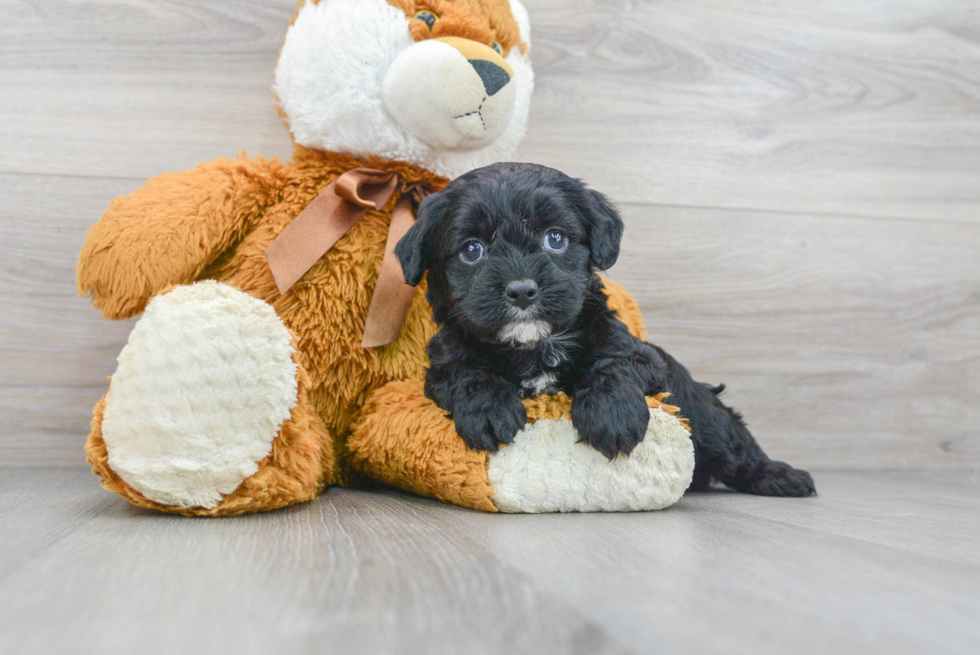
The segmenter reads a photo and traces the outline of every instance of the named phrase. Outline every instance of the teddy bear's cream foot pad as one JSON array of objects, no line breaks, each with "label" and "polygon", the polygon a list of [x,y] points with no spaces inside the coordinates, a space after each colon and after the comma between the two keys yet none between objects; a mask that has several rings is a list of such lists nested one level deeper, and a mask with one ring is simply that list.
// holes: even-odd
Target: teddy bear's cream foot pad
[{"label": "teddy bear's cream foot pad", "polygon": [[568,418],[538,420],[517,434],[514,443],[490,454],[487,475],[495,493],[491,500],[499,511],[532,513],[660,510],[676,503],[691,483],[694,466],[693,446],[688,432],[679,419],[660,408],[650,408],[650,424],[645,437],[628,458],[620,454],[611,462],[597,450],[577,442],[577,434]]},{"label": "teddy bear's cream foot pad", "polygon": [[258,470],[258,462],[269,455],[273,441],[297,402],[297,371],[290,334],[269,304],[218,282],[206,281],[177,288],[152,300],[118,359],[118,368],[110,384],[102,426],[110,467],[128,484],[149,499],[165,506],[212,508]]}]

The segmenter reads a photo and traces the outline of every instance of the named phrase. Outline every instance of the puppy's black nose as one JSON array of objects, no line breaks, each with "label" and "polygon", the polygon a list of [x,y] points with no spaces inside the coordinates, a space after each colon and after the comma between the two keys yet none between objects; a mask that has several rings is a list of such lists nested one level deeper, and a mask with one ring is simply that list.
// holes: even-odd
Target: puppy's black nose
[{"label": "puppy's black nose", "polygon": [[508,299],[511,304],[520,308],[525,309],[536,302],[539,290],[537,284],[532,280],[520,280],[509,283],[506,288],[505,293]]}]

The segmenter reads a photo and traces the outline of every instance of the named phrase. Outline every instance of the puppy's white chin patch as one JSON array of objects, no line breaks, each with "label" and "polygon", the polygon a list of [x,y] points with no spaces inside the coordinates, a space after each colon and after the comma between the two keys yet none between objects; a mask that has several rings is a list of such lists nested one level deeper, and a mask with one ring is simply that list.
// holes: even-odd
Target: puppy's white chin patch
[{"label": "puppy's white chin patch", "polygon": [[551,325],[542,320],[518,320],[508,324],[498,333],[498,341],[503,344],[521,347],[530,347],[548,337],[552,330]]}]

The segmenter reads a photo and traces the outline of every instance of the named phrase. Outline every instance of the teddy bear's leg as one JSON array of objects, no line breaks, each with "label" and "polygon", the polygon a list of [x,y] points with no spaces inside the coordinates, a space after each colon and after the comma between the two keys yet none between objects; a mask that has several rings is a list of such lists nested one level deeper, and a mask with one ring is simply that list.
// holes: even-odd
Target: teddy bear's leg
[{"label": "teddy bear's leg", "polygon": [[416,494],[475,509],[493,512],[497,510],[491,499],[494,491],[487,478],[487,452],[468,449],[455,430],[454,425],[434,403],[425,397],[421,380],[391,382],[375,392],[369,397],[347,442],[349,461],[354,470],[371,478]]},{"label": "teddy bear's leg", "polygon": [[412,492],[475,509],[508,512],[628,511],[661,509],[676,503],[690,485],[694,467],[693,445],[684,422],[676,416],[678,409],[649,397],[651,418],[646,436],[629,457],[621,456],[610,462],[601,453],[579,442],[570,418],[571,402],[567,395],[547,396],[525,401],[529,422],[512,443],[493,453],[467,449],[446,413],[425,397],[421,380],[389,383],[370,397],[347,445],[353,466],[365,475]]},{"label": "teddy bear's leg", "polygon": [[191,515],[225,515],[267,510],[311,499],[323,488],[335,466],[332,440],[308,398],[309,378],[298,361],[293,337],[269,304],[218,282],[208,281],[173,289],[152,300],[119,357],[119,365],[104,399],[97,405],[87,446],[88,460],[105,485],[137,505]]}]

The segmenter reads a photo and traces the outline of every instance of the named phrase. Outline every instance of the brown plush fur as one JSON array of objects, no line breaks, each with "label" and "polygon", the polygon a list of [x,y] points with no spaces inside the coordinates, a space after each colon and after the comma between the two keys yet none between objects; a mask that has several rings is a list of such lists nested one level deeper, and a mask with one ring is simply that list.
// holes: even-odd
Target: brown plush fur
[{"label": "brown plush fur", "polygon": [[[491,498],[495,493],[487,477],[488,452],[469,449],[457,435],[454,424],[436,404],[424,396],[424,381],[417,379],[389,384],[373,394],[365,406],[362,419],[356,425],[348,443],[349,455],[355,468],[370,477],[416,494],[488,512],[497,512]],[[524,400],[529,424],[544,419],[570,419],[572,402],[566,394],[560,394]],[[648,407],[663,409],[674,416],[680,409],[663,402],[667,394],[647,398]]]},{"label": "brown plush fur", "polygon": [[484,511],[497,511],[490,499],[494,492],[487,479],[487,452],[468,449],[456,433],[453,424],[435,404],[424,396],[422,378],[392,383],[371,396],[364,409],[363,415],[349,441],[349,454],[353,467],[367,476],[417,494]]},{"label": "brown plush fur", "polygon": [[616,313],[618,317],[626,326],[631,334],[642,340],[647,340],[647,331],[644,324],[642,314],[636,301],[623,287],[607,278],[603,278],[603,286],[608,298],[608,306]]},{"label": "brown plush fur", "polygon": [[500,44],[505,57],[515,47],[526,53],[527,45],[521,42],[518,25],[511,11],[509,0],[426,0],[422,2],[411,0],[389,0],[389,3],[404,10],[411,19],[421,10],[430,11],[439,18],[431,29],[424,22],[414,21],[411,28],[412,37],[417,41],[446,36],[456,36],[487,44],[495,42]]}]

